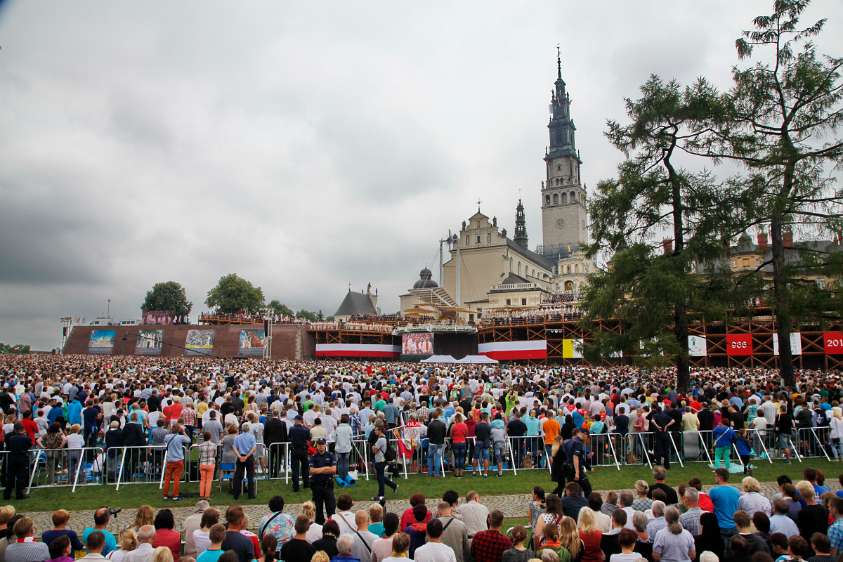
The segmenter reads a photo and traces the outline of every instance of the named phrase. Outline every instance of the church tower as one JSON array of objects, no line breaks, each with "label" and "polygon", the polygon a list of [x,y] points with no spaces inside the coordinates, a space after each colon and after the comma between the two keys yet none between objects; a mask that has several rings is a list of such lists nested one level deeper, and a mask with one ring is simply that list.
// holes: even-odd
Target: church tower
[{"label": "church tower", "polygon": [[547,257],[555,257],[560,253],[567,254],[569,250],[585,244],[587,240],[586,192],[581,183],[580,170],[581,163],[575,142],[575,134],[576,128],[570,114],[570,98],[561,75],[561,57],[557,46],[557,76],[551,96],[549,128],[549,145],[544,158],[546,166],[546,181],[542,183],[542,253]]},{"label": "church tower", "polygon": [[529,249],[528,244],[528,239],[524,209],[521,199],[519,199],[516,211],[515,229],[513,241],[524,249]]}]

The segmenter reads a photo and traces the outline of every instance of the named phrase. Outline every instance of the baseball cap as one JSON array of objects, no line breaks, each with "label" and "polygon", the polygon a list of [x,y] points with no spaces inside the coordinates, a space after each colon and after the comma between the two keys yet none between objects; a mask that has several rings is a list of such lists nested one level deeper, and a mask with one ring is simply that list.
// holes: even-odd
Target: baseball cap
[{"label": "baseball cap", "polygon": [[319,438],[314,442],[317,444],[326,444],[326,439],[324,438]]}]

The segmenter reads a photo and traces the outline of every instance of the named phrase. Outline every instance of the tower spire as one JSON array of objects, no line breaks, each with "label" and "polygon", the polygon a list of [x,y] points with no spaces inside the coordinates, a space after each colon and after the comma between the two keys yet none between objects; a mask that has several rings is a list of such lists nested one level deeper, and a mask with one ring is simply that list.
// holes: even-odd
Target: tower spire
[{"label": "tower spire", "polygon": [[515,233],[513,241],[518,245],[525,249],[528,249],[528,238],[524,210],[521,199],[519,198],[516,210]]},{"label": "tower spire", "polygon": [[560,81],[562,79],[561,74],[561,53],[560,46],[557,42],[556,49],[557,47],[557,77]]}]

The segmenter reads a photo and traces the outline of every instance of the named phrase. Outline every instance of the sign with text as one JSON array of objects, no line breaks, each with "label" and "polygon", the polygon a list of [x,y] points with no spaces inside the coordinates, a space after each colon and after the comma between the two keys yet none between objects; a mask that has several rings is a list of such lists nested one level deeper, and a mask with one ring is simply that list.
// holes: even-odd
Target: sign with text
[{"label": "sign with text", "polygon": [[823,341],[824,351],[826,355],[839,355],[843,354],[843,332],[837,331],[823,332]]},{"label": "sign with text", "polygon": [[751,356],[753,352],[753,343],[751,334],[726,334],[726,350],[728,356]]}]

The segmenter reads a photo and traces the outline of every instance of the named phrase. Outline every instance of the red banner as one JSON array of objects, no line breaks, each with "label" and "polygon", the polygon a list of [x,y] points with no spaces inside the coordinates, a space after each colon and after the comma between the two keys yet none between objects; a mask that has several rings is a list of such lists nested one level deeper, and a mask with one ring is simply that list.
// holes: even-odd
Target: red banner
[{"label": "red banner", "polygon": [[843,354],[843,332],[837,331],[833,331],[831,332],[824,332],[823,337],[824,351],[826,355],[836,355]]},{"label": "red banner", "polygon": [[751,334],[726,334],[726,350],[728,356],[751,356],[753,352],[753,343]]}]

